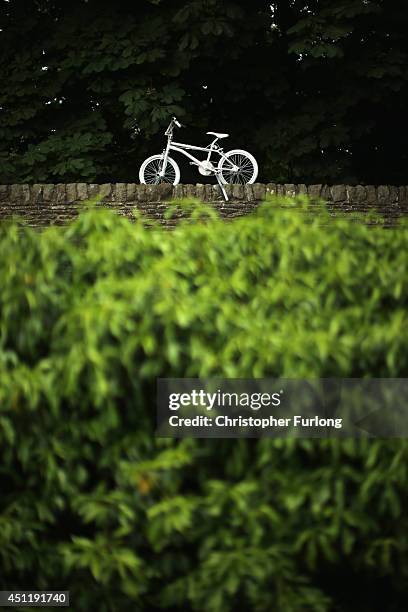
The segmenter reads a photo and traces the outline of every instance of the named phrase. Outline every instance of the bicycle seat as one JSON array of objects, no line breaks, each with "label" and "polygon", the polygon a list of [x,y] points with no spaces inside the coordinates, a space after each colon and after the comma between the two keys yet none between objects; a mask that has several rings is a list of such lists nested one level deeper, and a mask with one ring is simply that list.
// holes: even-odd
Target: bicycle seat
[{"label": "bicycle seat", "polygon": [[225,138],[229,136],[229,134],[223,133],[207,132],[208,135],[213,135],[218,138],[221,139],[221,138]]}]

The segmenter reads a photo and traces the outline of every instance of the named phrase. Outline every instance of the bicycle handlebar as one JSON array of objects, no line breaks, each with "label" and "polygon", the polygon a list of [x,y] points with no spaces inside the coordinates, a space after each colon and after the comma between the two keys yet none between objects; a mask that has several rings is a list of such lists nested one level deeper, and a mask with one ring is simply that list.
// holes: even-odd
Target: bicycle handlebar
[{"label": "bicycle handlebar", "polygon": [[173,127],[174,125],[178,127],[178,128],[185,127],[185,126],[178,121],[176,117],[172,117],[171,121],[165,133],[166,136],[170,136],[173,130]]}]

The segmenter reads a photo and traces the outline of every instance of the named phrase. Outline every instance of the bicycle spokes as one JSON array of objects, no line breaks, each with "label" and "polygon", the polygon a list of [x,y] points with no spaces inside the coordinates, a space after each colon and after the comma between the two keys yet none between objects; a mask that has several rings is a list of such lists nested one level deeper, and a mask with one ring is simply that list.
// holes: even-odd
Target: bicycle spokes
[{"label": "bicycle spokes", "polygon": [[176,177],[176,172],[173,166],[168,161],[164,175],[161,175],[162,170],[163,166],[163,160],[155,159],[150,161],[144,170],[144,174],[145,180],[147,184],[159,184],[163,182],[173,184]]},{"label": "bicycle spokes", "polygon": [[247,184],[251,179],[254,172],[254,167],[252,161],[244,155],[240,154],[230,156],[228,161],[232,164],[228,166],[224,165],[222,170],[223,176],[227,183],[234,184]]}]

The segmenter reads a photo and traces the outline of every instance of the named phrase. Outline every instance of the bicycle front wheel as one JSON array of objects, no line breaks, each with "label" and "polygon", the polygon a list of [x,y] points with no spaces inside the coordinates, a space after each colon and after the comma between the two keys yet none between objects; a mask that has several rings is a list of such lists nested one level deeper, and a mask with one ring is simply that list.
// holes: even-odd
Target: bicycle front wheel
[{"label": "bicycle front wheel", "polygon": [[221,158],[218,165],[219,175],[221,182],[225,184],[250,184],[254,183],[258,175],[258,165],[256,160],[251,154],[244,150],[236,149],[228,152]]},{"label": "bicycle front wheel", "polygon": [[168,157],[165,172],[163,176],[160,175],[163,165],[163,155],[153,155],[144,161],[140,168],[139,175],[140,184],[153,184],[168,183],[176,185],[180,182],[180,170],[177,163],[172,158]]}]

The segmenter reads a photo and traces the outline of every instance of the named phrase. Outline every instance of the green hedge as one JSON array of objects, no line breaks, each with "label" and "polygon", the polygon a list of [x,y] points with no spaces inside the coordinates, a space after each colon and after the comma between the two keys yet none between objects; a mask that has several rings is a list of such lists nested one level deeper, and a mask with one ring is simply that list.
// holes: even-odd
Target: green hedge
[{"label": "green hedge", "polygon": [[97,208],[86,211],[70,226],[37,232],[9,222],[0,228],[0,589],[70,589],[74,611],[170,610],[255,611],[402,610],[408,595],[407,444],[400,440],[164,440],[155,438],[155,378],[160,376],[285,377],[334,376],[405,377],[408,365],[407,297],[408,227],[387,230],[330,218],[325,209],[301,208],[300,202],[267,202],[257,213],[228,223],[217,219],[211,210],[196,209],[194,223],[184,221],[172,231],[133,222]]}]

